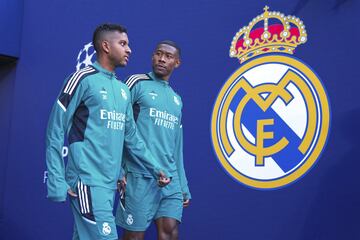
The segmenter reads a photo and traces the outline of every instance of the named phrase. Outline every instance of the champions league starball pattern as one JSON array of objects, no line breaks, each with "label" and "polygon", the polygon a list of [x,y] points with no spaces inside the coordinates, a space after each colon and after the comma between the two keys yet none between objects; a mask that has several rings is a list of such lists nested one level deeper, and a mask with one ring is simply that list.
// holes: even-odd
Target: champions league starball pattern
[{"label": "champions league starball pattern", "polygon": [[77,71],[90,65],[94,62],[95,62],[95,56],[96,52],[93,46],[92,42],[90,42],[85,45],[84,45],[83,49],[80,50],[77,57],[76,71]]},{"label": "champions league starball pattern", "polygon": [[237,57],[241,64],[240,68],[233,73],[221,89],[214,106],[211,124],[212,140],[215,152],[222,166],[228,174],[241,183],[256,189],[274,189],[286,186],[298,180],[312,168],[325,146],[329,131],[330,113],[328,98],[321,81],[314,71],[301,61],[291,56],[298,45],[303,44],[307,41],[307,34],[303,22],[294,16],[286,16],[279,12],[269,12],[266,6],[263,13],[252,20],[247,27],[243,27],[235,36],[230,47],[230,57]]}]

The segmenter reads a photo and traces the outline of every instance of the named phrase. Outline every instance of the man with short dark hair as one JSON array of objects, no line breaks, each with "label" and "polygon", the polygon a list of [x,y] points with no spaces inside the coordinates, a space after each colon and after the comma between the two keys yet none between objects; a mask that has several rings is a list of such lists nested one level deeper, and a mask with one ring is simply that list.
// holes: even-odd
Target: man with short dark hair
[{"label": "man with short dark hair", "polygon": [[[93,43],[97,53],[97,62],[76,72],[66,79],[64,85],[54,106],[48,123],[46,143],[46,160],[48,171],[48,198],[55,201],[64,202],[69,194],[75,221],[73,239],[95,240],[104,239],[118,239],[113,214],[113,205],[115,192],[120,175],[124,142],[129,153],[142,159],[141,165],[146,169],[156,178],[160,177],[159,185],[163,186],[168,183],[151,153],[147,150],[143,141],[137,133],[130,100],[131,96],[127,86],[116,79],[114,71],[116,67],[126,67],[131,52],[126,29],[120,25],[110,24],[103,24],[96,29],[93,36]],[[65,136],[67,136],[69,147],[69,155],[66,170],[61,154]]]},{"label": "man with short dark hair", "polygon": [[125,149],[124,154],[126,177],[122,181],[121,191],[123,193],[117,209],[116,224],[125,229],[122,240],[142,240],[146,230],[154,219],[157,226],[159,240],[178,240],[178,225],[181,221],[183,207],[188,206],[191,197],[188,186],[183,163],[183,143],[181,117],[182,119],[182,104],[181,97],[169,86],[169,79],[174,69],[180,66],[180,49],[173,41],[162,41],[157,45],[152,57],[152,73],[131,75],[126,82],[130,90],[134,116],[139,133],[143,138],[152,153],[155,157],[162,169],[166,169],[172,181],[165,187],[160,189],[156,185],[156,181],[147,170],[138,164],[142,160],[130,155]]}]

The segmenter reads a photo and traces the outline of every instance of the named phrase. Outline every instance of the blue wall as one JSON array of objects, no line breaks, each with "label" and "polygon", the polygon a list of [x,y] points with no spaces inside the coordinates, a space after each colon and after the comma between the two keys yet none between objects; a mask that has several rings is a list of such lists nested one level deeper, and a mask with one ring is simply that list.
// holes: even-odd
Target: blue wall
[{"label": "blue wall", "polygon": [[23,0],[1,0],[0,3],[0,55],[4,55],[14,57],[16,58],[19,57],[20,50],[21,36],[21,30],[23,11]]},{"label": "blue wall", "polygon": [[[185,163],[193,199],[189,208],[185,210],[180,232],[181,239],[240,239],[317,240],[360,239],[360,233],[357,229],[360,224],[360,182],[357,177],[359,166],[360,103],[357,92],[360,87],[358,65],[360,35],[357,30],[360,23],[358,16],[359,1],[343,0],[315,1],[248,1],[228,0],[168,1],[164,0],[142,1],[96,0],[58,1],[38,0],[30,2],[25,0],[20,57],[15,73],[11,77],[15,84],[10,128],[8,133],[1,131],[1,145],[9,135],[8,158],[1,156],[1,166],[7,161],[3,184],[4,201],[1,209],[3,213],[0,229],[1,239],[70,239],[73,222],[69,204],[52,203],[46,199],[46,187],[43,183],[43,173],[45,169],[45,130],[50,110],[65,76],[75,70],[77,55],[86,43],[90,42],[94,28],[101,22],[116,22],[126,25],[129,31],[130,45],[133,51],[128,68],[118,70],[118,76],[122,79],[131,74],[150,71],[150,58],[153,47],[159,40],[174,39],[182,48],[184,64],[172,75],[171,84],[182,96],[184,103]],[[224,172],[217,159],[212,148],[209,127],[212,109],[217,95],[224,82],[239,66],[238,60],[228,57],[229,47],[235,33],[261,12],[265,5],[269,5],[270,9],[298,16],[307,27],[308,41],[297,49],[295,56],[310,65],[320,76],[327,90],[332,110],[331,131],[327,146],[317,164],[304,178],[288,187],[273,191],[260,191],[251,189],[237,183]],[[153,228],[148,235],[148,239],[155,239]],[[1,112],[2,124],[10,124]]]}]

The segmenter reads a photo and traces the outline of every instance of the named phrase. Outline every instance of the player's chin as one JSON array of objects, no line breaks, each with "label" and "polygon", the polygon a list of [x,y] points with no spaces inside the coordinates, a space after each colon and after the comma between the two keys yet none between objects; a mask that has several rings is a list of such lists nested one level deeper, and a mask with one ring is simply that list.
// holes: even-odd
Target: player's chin
[{"label": "player's chin", "polygon": [[118,64],[119,67],[124,67],[128,65],[128,61],[124,61],[126,60],[119,62],[119,66]]},{"label": "player's chin", "polygon": [[154,71],[157,76],[161,77],[166,76],[166,71],[163,69],[159,69],[155,68]]}]

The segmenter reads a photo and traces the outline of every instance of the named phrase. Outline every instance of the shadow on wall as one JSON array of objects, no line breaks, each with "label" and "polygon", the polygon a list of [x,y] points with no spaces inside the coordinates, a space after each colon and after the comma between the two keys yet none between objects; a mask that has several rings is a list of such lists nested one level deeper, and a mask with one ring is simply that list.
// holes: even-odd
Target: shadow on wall
[{"label": "shadow on wall", "polygon": [[[360,108],[343,113],[341,116],[333,117],[332,130],[327,148],[327,152],[322,157],[324,161],[329,161],[328,170],[325,170],[320,182],[318,192],[314,199],[305,222],[302,239],[311,240],[319,240],[360,239],[360,232],[358,228],[360,225],[360,181],[359,177],[360,161],[360,142],[359,138],[360,134]],[[334,142],[341,143],[341,146],[334,146]]]},{"label": "shadow on wall", "polygon": [[7,159],[9,139],[11,115],[12,110],[13,90],[15,79],[16,62],[12,61],[10,63],[7,61],[1,61],[3,60],[0,56],[0,233],[3,223],[3,202],[5,181],[5,177],[7,165]]}]

